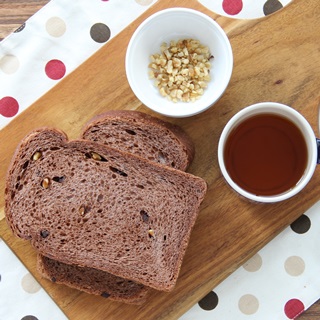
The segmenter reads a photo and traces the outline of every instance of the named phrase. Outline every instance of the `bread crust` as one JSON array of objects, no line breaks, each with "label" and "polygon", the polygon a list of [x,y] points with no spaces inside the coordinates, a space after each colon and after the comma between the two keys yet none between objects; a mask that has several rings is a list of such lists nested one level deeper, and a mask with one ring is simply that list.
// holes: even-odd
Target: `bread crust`
[{"label": "bread crust", "polygon": [[145,286],[123,278],[118,277],[106,272],[92,268],[69,265],[60,262],[38,254],[37,261],[37,268],[43,277],[50,280],[55,283],[67,285],[68,286],[85,292],[91,294],[99,295],[110,300],[140,305],[146,301],[149,290],[150,289]]},{"label": "bread crust", "polygon": [[[107,272],[101,271],[96,269],[69,265],[50,259],[39,254],[37,260],[38,271],[46,278],[57,283],[63,284],[91,294],[101,295],[111,300],[135,304],[142,304],[146,299],[147,293],[150,288],[122,278],[117,277]],[[185,171],[192,161],[194,156],[194,146],[189,136],[179,127],[170,123],[137,111],[109,111],[95,117],[86,123],[83,129],[82,138],[96,141],[104,143],[102,129],[108,130],[108,133],[112,133],[107,126],[111,123],[116,122],[130,128],[131,132],[137,128],[144,129],[142,133],[149,135],[146,124],[158,127],[156,134],[161,136],[165,134],[171,136],[171,141],[175,144],[174,149],[179,156],[177,160],[172,156],[176,168]],[[145,140],[141,147],[144,154],[144,158],[150,158],[156,161],[157,159],[153,151],[155,143],[150,139]],[[124,129],[122,136],[118,125],[115,134],[119,134],[121,138],[130,139],[133,135],[128,135]],[[126,151],[127,147],[124,144],[122,150]],[[135,143],[132,138],[131,144]],[[120,144],[124,143],[120,140]]]},{"label": "bread crust", "polygon": [[[180,170],[186,171],[194,158],[195,152],[194,144],[188,134],[178,126],[166,121],[160,119],[139,111],[123,110],[110,110],[93,118],[84,125],[82,132],[82,138],[97,141],[118,149],[138,155],[142,157],[151,156],[155,147],[157,147],[157,151],[165,155],[168,159],[158,159],[157,155],[153,156],[153,161],[162,163]],[[122,129],[127,128],[136,134],[134,135],[127,135],[124,129],[120,143],[112,142],[113,135],[111,132],[109,137],[103,136],[104,131],[110,132],[112,124],[122,125]],[[131,146],[136,143],[140,145],[135,148]],[[127,145],[124,141],[124,139],[128,140]],[[118,134],[121,134],[120,129]]]},{"label": "bread crust", "polygon": [[[169,291],[174,287],[188,242],[191,230],[196,219],[200,204],[206,194],[206,184],[204,180],[183,172],[144,160],[136,156],[107,147],[98,143],[81,140],[68,141],[66,135],[59,130],[43,128],[31,133],[19,145],[10,166],[6,182],[5,211],[8,224],[16,235],[22,238],[31,240],[31,244],[42,254],[64,263],[96,268],[160,290]],[[48,190],[39,184],[47,177],[60,177],[63,172],[65,176],[62,182],[52,182]],[[90,207],[88,220],[84,221],[83,217],[79,217],[79,208],[85,204],[84,213]],[[122,197],[119,207],[115,196],[115,184],[112,179],[116,180],[121,191],[117,196]],[[86,158],[93,151],[107,161],[98,161]],[[43,156],[39,161],[31,161],[32,157],[39,149]],[[170,235],[165,228],[168,228],[171,218],[175,218]],[[132,199],[126,199],[133,189],[139,195]],[[93,217],[101,210],[99,214],[103,216],[104,224]],[[133,209],[138,213],[130,221],[127,217]],[[102,248],[106,246],[110,249],[116,243],[118,247],[105,253]],[[94,181],[112,181],[102,186],[94,184]],[[155,186],[162,190],[160,199],[154,191]],[[138,179],[139,186],[127,187]],[[94,206],[101,196],[101,204],[99,208]],[[143,212],[148,216],[148,223],[144,223]],[[85,232],[95,234],[95,239],[90,238]],[[149,234],[149,228],[153,228],[156,236]],[[70,201],[68,192],[73,192],[72,196],[75,200]],[[82,229],[72,229],[77,222]],[[125,248],[129,249],[131,256],[126,255]],[[148,187],[148,179],[155,185]],[[94,229],[97,222],[102,229]],[[84,188],[81,184],[83,180],[87,180]],[[109,206],[109,210],[100,209]],[[73,238],[68,233],[71,229]],[[66,166],[69,170],[62,172]],[[88,165],[89,171],[85,173]],[[79,190],[74,190],[79,185]],[[168,212],[173,215],[168,217]]]}]

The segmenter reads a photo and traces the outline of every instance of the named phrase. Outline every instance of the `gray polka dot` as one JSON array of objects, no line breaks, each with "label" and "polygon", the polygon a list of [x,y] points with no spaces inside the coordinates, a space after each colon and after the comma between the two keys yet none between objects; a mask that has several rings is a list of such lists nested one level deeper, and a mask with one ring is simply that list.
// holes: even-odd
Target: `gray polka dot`
[{"label": "gray polka dot", "polygon": [[33,294],[37,292],[41,289],[41,287],[40,285],[30,273],[28,273],[22,278],[21,283],[21,285],[24,290],[25,291],[31,294]]},{"label": "gray polka dot", "polygon": [[253,295],[249,294],[246,294],[241,297],[239,301],[238,306],[241,312],[246,315],[251,315],[257,312],[259,308],[259,302],[257,298]]},{"label": "gray polka dot", "polygon": [[18,70],[20,63],[17,57],[13,55],[9,54],[11,55],[4,55],[0,60],[0,68],[4,73],[8,74],[12,74],[16,72]]},{"label": "gray polka dot", "polygon": [[243,265],[243,267],[246,271],[251,272],[255,272],[259,270],[261,268],[262,264],[262,259],[260,255],[258,254],[255,255]]},{"label": "gray polka dot", "polygon": [[57,17],[51,17],[46,23],[46,29],[49,35],[53,36],[54,37],[61,37],[66,31],[66,25],[64,21],[61,18]]},{"label": "gray polka dot", "polygon": [[305,264],[304,260],[300,257],[296,256],[292,256],[288,258],[287,258],[284,265],[286,272],[290,275],[296,277],[296,276],[300,276],[304,272],[305,268]]},{"label": "gray polka dot", "polygon": [[152,0],[135,0],[137,4],[144,6],[147,6],[151,4],[152,2]]}]

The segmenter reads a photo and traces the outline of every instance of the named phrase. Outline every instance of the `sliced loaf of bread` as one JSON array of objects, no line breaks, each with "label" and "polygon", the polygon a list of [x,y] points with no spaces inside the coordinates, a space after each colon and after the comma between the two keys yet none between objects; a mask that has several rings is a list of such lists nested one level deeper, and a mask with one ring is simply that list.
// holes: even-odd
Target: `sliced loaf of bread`
[{"label": "sliced loaf of bread", "polygon": [[92,268],[75,266],[62,263],[39,254],[37,261],[37,268],[43,276],[53,282],[63,284],[91,294],[99,295],[110,300],[111,300],[134,304],[143,304],[146,300],[148,288],[145,286],[129,280],[115,276],[107,272]]},{"label": "sliced loaf of bread", "polygon": [[[185,170],[192,160],[194,155],[194,148],[191,139],[179,127],[137,111],[109,111],[92,119],[86,124],[82,137],[86,139],[103,143],[124,151],[128,148],[132,152],[153,161],[176,167],[178,169]],[[111,300],[120,301],[128,303],[139,304],[143,303],[146,299],[148,288],[140,284],[113,275],[107,272],[91,268],[75,266],[67,264],[39,255],[37,260],[38,270],[42,276],[54,282],[69,286],[91,294],[101,295]],[[166,147],[169,143],[170,148]],[[156,138],[151,136],[155,134]],[[168,156],[160,156],[165,154]]]},{"label": "sliced loaf of bread", "polygon": [[42,254],[64,263],[99,269],[130,280],[161,290],[169,291],[174,287],[188,242],[191,230],[195,222],[200,205],[206,193],[206,184],[203,179],[141,158],[98,143],[82,140],[68,141],[65,133],[52,129],[39,129],[28,135],[18,147],[11,163],[7,177],[5,196],[5,211],[8,224],[16,235],[22,238],[31,240],[31,244]]},{"label": "sliced loaf of bread", "polygon": [[136,111],[118,110],[113,110],[97,116],[88,122],[83,129],[82,138],[89,140],[99,142],[123,151],[132,153],[152,161],[160,163],[180,170],[185,171],[193,160],[195,151],[193,143],[189,136],[178,126],[141,112]]}]

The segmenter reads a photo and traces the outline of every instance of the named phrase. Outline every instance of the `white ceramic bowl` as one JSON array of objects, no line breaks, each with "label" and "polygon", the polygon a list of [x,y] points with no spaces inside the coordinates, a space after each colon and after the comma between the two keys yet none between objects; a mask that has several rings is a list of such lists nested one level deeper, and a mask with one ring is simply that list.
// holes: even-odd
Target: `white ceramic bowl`
[{"label": "white ceramic bowl", "polygon": [[[176,117],[185,117],[197,114],[211,107],[221,96],[225,90],[230,80],[233,67],[233,58],[232,49],[228,38],[222,28],[210,17],[198,11],[185,8],[170,8],[158,12],[149,17],[137,28],[132,37],[127,48],[125,64],[127,78],[132,90],[140,101],[146,106],[156,112],[167,116]],[[154,85],[153,80],[149,79],[149,71],[150,55],[160,52],[160,45],[164,42],[170,43],[171,40],[187,39],[185,38],[191,38],[199,40],[202,44],[209,47],[211,54],[215,57],[211,60],[212,66],[210,72],[211,80],[201,97],[194,102],[173,102],[162,96]]]}]

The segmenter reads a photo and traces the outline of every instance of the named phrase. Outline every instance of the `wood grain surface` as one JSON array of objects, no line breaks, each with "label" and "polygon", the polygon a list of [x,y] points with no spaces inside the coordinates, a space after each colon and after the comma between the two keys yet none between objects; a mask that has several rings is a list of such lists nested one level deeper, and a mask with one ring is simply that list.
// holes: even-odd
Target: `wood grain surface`
[{"label": "wood grain surface", "polygon": [[24,22],[36,12],[44,6],[50,0],[32,0],[28,1],[18,0],[10,1],[12,0],[0,0],[0,40],[1,40],[21,26]]},{"label": "wood grain surface", "polygon": [[[216,158],[218,139],[223,127],[232,115],[245,106],[261,101],[272,100],[292,106],[303,114],[317,133],[317,115],[320,82],[319,53],[320,8],[317,0],[296,0],[280,12],[259,20],[245,21],[221,17],[207,10],[195,0],[184,2],[177,0],[160,0],[136,21],[104,46],[98,52],[20,115],[0,132],[0,175],[3,177],[15,147],[24,135],[34,128],[46,125],[61,128],[73,139],[78,135],[83,124],[91,117],[108,109],[133,109],[151,113],[135,98],[126,80],[123,60],[127,44],[135,28],[150,14],[163,8],[183,5],[197,9],[213,17],[227,32],[234,52],[234,70],[229,87],[219,102],[205,113],[190,118],[169,120],[184,128],[196,143],[196,157],[189,171],[204,178],[208,183],[209,189],[194,229],[175,290],[170,293],[152,292],[146,305],[139,307],[110,302],[100,297],[92,296],[63,286],[55,285],[38,277],[35,268],[36,253],[28,243],[13,237],[4,220],[0,221],[0,234],[63,310],[70,319],[176,319],[208,292],[266,244],[320,198],[320,173],[318,168],[309,184],[300,195],[283,203],[271,205],[249,203],[232,192],[221,176]],[[48,1],[0,1],[0,38],[4,37],[21,25],[26,19]],[[320,319],[320,301],[298,317],[302,320]],[[3,216],[3,197],[0,197],[0,210]],[[4,182],[1,178],[0,193],[4,193]]]}]

